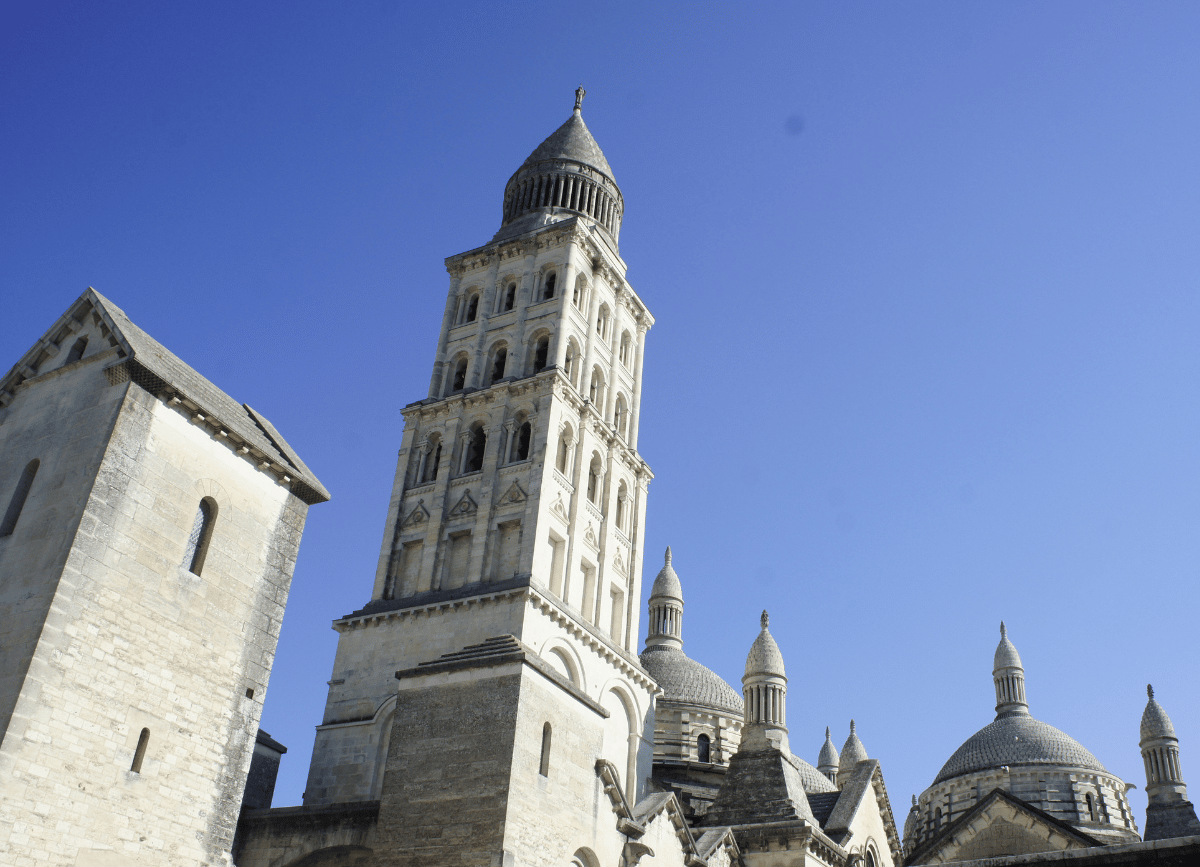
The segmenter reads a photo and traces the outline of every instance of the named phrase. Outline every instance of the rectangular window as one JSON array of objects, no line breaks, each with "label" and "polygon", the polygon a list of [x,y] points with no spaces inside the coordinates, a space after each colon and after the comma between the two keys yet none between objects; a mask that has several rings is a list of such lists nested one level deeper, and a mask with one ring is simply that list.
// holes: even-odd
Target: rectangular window
[{"label": "rectangular window", "polygon": [[611,603],[610,626],[609,632],[614,642],[619,645],[623,645],[623,629],[625,616],[624,591],[614,584],[610,590]]},{"label": "rectangular window", "polygon": [[397,582],[396,595],[400,597],[406,597],[418,592],[418,583],[423,551],[423,541],[419,540],[404,544],[401,554],[401,564],[399,578]]},{"label": "rectangular window", "polygon": [[444,578],[442,584],[443,589],[454,589],[469,583],[467,574],[470,561],[472,536],[470,531],[452,534],[449,540],[449,553]]},{"label": "rectangular window", "polygon": [[562,598],[563,594],[563,568],[565,556],[565,541],[551,534],[548,540],[551,552],[549,588],[552,593]]},{"label": "rectangular window", "polygon": [[581,568],[583,578],[582,585],[582,596],[580,608],[584,620],[594,624],[595,606],[595,596],[596,588],[595,583],[596,571],[594,567],[583,561]]},{"label": "rectangular window", "polygon": [[493,581],[505,581],[514,577],[517,572],[519,563],[519,550],[521,534],[521,522],[517,520],[499,524],[496,546],[495,565],[493,572]]}]

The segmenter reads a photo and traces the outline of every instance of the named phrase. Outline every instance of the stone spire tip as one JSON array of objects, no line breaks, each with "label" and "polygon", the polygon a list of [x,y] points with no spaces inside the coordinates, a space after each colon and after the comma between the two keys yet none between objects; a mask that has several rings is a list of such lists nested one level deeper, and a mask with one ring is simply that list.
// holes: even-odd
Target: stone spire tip
[{"label": "stone spire tip", "polygon": [[670,566],[672,561],[672,551],[670,546],[667,546],[665,553],[665,565]]},{"label": "stone spire tip", "polygon": [[856,732],[856,725],[853,719],[850,722],[850,732],[853,736]]},{"label": "stone spire tip", "polygon": [[763,630],[767,630],[769,623],[769,617],[768,612],[764,609],[761,615],[760,620],[761,626]]},{"label": "stone spire tip", "polygon": [[912,797],[912,805],[913,807],[917,807],[918,803],[917,797],[914,793],[911,797]]},{"label": "stone spire tip", "polygon": [[1148,699],[1153,700],[1154,698],[1154,691],[1152,685],[1148,684],[1147,689]]},{"label": "stone spire tip", "polygon": [[826,736],[827,740],[831,739],[831,731],[830,727],[827,726],[826,731]]},{"label": "stone spire tip", "polygon": [[1007,632],[1005,624],[1002,620],[1000,626],[1000,631],[1002,639],[1007,638]]},{"label": "stone spire tip", "polygon": [[575,103],[573,113],[577,115],[581,115],[581,109],[583,100],[586,94],[586,91],[581,84],[575,91]]}]

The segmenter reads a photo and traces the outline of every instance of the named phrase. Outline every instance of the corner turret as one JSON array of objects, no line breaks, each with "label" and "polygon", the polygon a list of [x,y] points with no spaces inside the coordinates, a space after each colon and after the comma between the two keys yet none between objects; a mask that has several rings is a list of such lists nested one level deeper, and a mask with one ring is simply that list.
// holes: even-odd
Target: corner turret
[{"label": "corner turret", "polygon": [[996,692],[996,703],[997,719],[1014,716],[1028,716],[1029,712],[1025,693],[1024,672],[1021,660],[1013,643],[1008,639],[1006,627],[1003,620],[1000,625],[1001,639],[995,653],[993,675]]},{"label": "corner turret", "polygon": [[1193,806],[1187,799],[1186,785],[1182,776],[1179,757],[1179,742],[1169,716],[1154,696],[1153,686],[1147,685],[1148,701],[1141,720],[1140,733],[1140,747],[1146,770],[1148,805],[1144,839],[1147,841],[1200,834],[1200,824]]}]

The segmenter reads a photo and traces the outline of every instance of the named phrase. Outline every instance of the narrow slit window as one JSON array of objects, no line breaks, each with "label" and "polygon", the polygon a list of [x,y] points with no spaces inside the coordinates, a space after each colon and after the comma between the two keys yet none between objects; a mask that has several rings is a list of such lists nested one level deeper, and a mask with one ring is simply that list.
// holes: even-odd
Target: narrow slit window
[{"label": "narrow slit window", "polygon": [[468,303],[466,317],[466,322],[472,322],[476,320],[478,311],[479,297],[478,295],[472,295]]},{"label": "narrow slit window", "polygon": [[211,497],[206,497],[200,502],[188,541],[184,561],[189,571],[197,576],[201,574],[206,558],[214,527],[217,510],[216,502]]},{"label": "narrow slit window", "polygon": [[514,439],[511,461],[522,461],[528,459],[531,437],[531,422],[525,422],[520,427]]},{"label": "narrow slit window", "polygon": [[149,728],[143,728],[140,733],[130,770],[131,772],[140,774],[148,745],[150,734]]},{"label": "narrow slit window", "polygon": [[710,739],[708,735],[701,733],[697,739],[697,758],[700,763],[709,763],[711,760],[711,752]]},{"label": "narrow slit window", "polygon": [[4,516],[3,522],[0,526],[0,537],[10,536],[14,531],[40,465],[40,459],[34,459],[27,464],[22,473]]},{"label": "narrow slit window", "polygon": [[507,349],[502,347],[496,351],[490,377],[490,383],[494,383],[504,377],[507,358]]},{"label": "narrow slit window", "polygon": [[545,335],[538,340],[535,349],[533,368],[533,372],[538,373],[546,368],[548,361],[549,337]]},{"label": "narrow slit window", "polygon": [[539,774],[544,777],[548,777],[552,736],[552,730],[550,722],[546,722],[543,727],[540,759]]},{"label": "narrow slit window", "polygon": [[548,300],[555,297],[556,279],[556,273],[552,272],[547,276],[544,287],[543,300]]},{"label": "narrow slit window", "polygon": [[515,283],[510,283],[505,294],[502,308],[502,312],[511,311],[514,307],[517,287]]}]

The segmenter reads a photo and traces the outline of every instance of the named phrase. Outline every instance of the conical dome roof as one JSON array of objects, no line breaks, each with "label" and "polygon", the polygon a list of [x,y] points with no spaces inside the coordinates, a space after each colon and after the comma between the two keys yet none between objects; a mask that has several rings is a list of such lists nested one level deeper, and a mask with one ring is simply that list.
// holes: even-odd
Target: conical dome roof
[{"label": "conical dome roof", "polygon": [[682,602],[683,598],[681,584],[677,574],[672,566],[672,549],[668,546],[665,553],[665,560],[664,565],[653,582],[650,598],[661,597],[667,597],[677,599]]},{"label": "conical dome roof", "polygon": [[1006,627],[1002,620],[1000,627],[1001,631],[1001,639],[995,653],[994,660],[994,671],[1008,667],[1024,668],[1014,644],[1008,639]]},{"label": "conical dome roof", "polygon": [[569,119],[539,145],[522,164],[521,169],[529,169],[544,161],[568,160],[585,164],[602,172],[612,180],[612,171],[602,151],[583,120],[580,111],[576,110]]},{"label": "conical dome roof", "polygon": [[852,770],[860,762],[869,758],[864,745],[857,735],[855,721],[851,719],[850,726],[850,733],[842,749],[839,759],[839,767],[844,770]]},{"label": "conical dome roof", "polygon": [[1176,738],[1176,734],[1171,721],[1164,708],[1155,700],[1152,686],[1147,685],[1148,701],[1141,720],[1140,733],[1141,741],[1163,737]]},{"label": "conical dome roof", "polygon": [[1106,769],[1087,749],[1061,730],[1026,715],[999,718],[979,731],[960,746],[943,767],[935,779],[935,784],[963,774],[1009,766],[1048,765],[1066,768],[1079,768],[1107,773]]},{"label": "conical dome roof", "polygon": [[818,768],[829,766],[839,766],[839,754],[831,738],[831,733],[829,727],[827,727],[825,741],[820,750],[817,764]]},{"label": "conical dome roof", "polygon": [[775,641],[768,630],[769,618],[768,613],[764,610],[761,616],[761,632],[754,642],[747,657],[744,677],[759,675],[785,676],[785,669],[782,655]]}]

